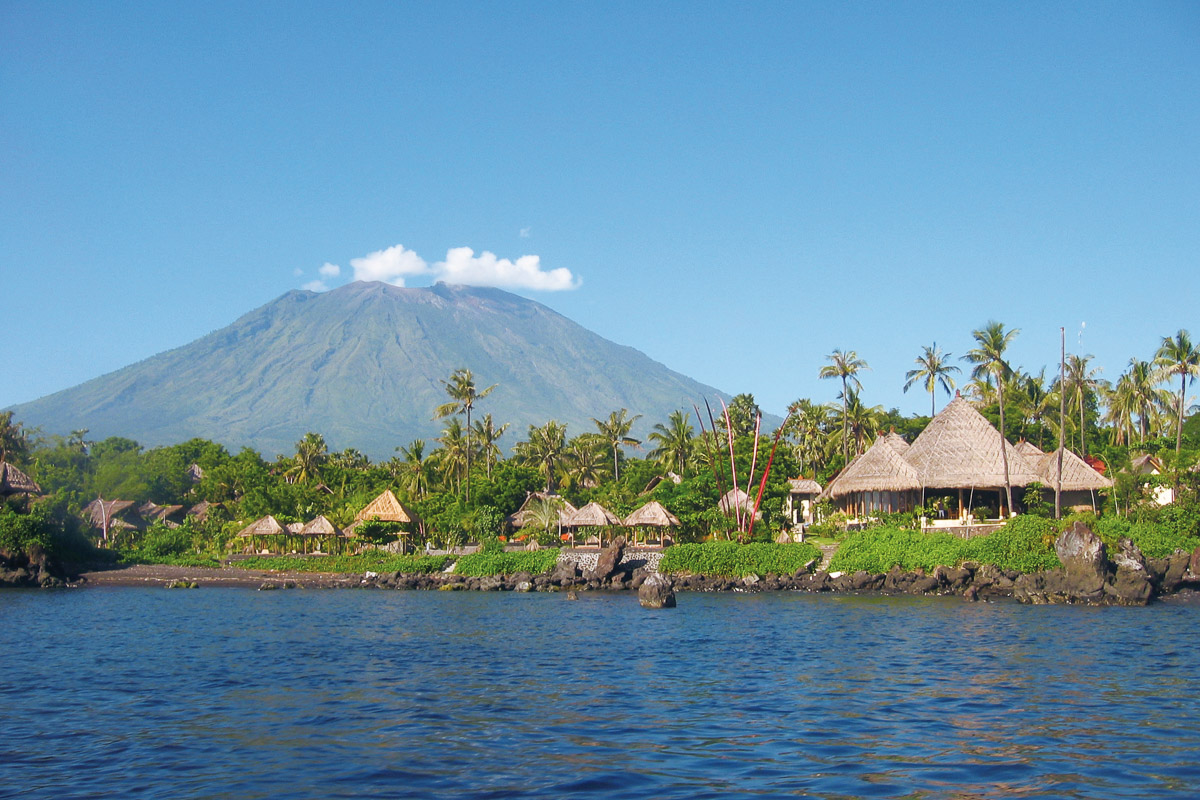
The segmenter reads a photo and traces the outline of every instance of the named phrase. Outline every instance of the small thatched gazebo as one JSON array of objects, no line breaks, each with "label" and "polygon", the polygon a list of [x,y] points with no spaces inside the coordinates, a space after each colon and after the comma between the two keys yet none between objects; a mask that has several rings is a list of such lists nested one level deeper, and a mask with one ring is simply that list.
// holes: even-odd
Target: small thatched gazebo
[{"label": "small thatched gazebo", "polygon": [[603,546],[603,532],[604,528],[618,527],[622,525],[622,520],[598,503],[593,501],[584,506],[566,517],[564,525],[571,528],[594,527],[598,529],[597,542],[599,546]]},{"label": "small thatched gazebo", "polygon": [[91,527],[101,532],[102,542],[105,545],[113,539],[116,534],[137,529],[136,519],[131,521],[122,517],[134,508],[134,501],[116,500],[106,501],[101,498],[97,498],[89,503],[82,511],[83,516]]},{"label": "small thatched gazebo", "polygon": [[659,530],[659,545],[665,545],[666,529],[681,526],[680,520],[661,504],[657,501],[650,501],[634,511],[623,521],[626,527],[634,529],[634,538],[636,543],[636,531],[640,528],[655,528]]},{"label": "small thatched gazebo", "polygon": [[205,501],[201,501],[187,510],[185,516],[191,518],[198,523],[204,523],[213,509],[222,508],[224,504]]},{"label": "small thatched gazebo", "polygon": [[323,550],[322,544],[335,544],[337,549],[341,550],[347,537],[344,532],[323,515],[320,515],[306,523],[300,530],[299,535],[305,538],[305,551],[308,552],[308,542],[315,542],[317,550]]},{"label": "small thatched gazebo", "polygon": [[170,527],[178,527],[180,514],[183,510],[183,505],[159,505],[149,500],[137,509],[138,515],[147,523],[161,522]]},{"label": "small thatched gazebo", "polygon": [[0,461],[0,496],[19,495],[40,495],[42,491],[39,485],[35,482],[25,473],[7,461]]},{"label": "small thatched gazebo", "polygon": [[787,499],[787,516],[792,528],[800,528],[805,525],[814,522],[814,505],[817,499],[822,494],[823,489],[815,480],[804,478],[788,479],[789,491]]},{"label": "small thatched gazebo", "polygon": [[[734,516],[738,508],[747,513],[754,511],[754,501],[747,493],[739,488],[728,490],[718,501],[718,508],[724,513],[730,516]],[[761,512],[755,514],[755,521],[761,520]]]},{"label": "small thatched gazebo", "polygon": [[249,547],[254,553],[259,551],[258,544],[264,544],[263,550],[270,552],[269,544],[279,542],[286,538],[288,532],[273,515],[267,515],[249,524],[238,533],[238,537],[249,539]]},{"label": "small thatched gazebo", "polygon": [[[347,535],[353,536],[356,528],[367,520],[374,520],[396,522],[409,526],[422,524],[419,516],[400,502],[391,490],[385,490],[373,500],[357,514],[354,521],[346,530]],[[400,537],[407,537],[413,532],[407,529],[399,532]]]},{"label": "small thatched gazebo", "polygon": [[565,519],[578,510],[568,501],[559,495],[540,491],[528,492],[526,497],[519,509],[507,518],[507,522],[515,529],[523,528],[529,523],[535,503],[548,502],[555,506],[558,510],[558,525],[560,529],[566,525]]},{"label": "small thatched gazebo", "polygon": [[[1095,492],[1113,488],[1113,481],[1098,472],[1080,457],[1068,449],[1063,451],[1061,488],[1062,492],[1061,501],[1063,508],[1081,511],[1096,510]],[[1043,477],[1043,485],[1042,494],[1044,499],[1053,502],[1058,479],[1058,450],[1041,456],[1038,463]]]}]

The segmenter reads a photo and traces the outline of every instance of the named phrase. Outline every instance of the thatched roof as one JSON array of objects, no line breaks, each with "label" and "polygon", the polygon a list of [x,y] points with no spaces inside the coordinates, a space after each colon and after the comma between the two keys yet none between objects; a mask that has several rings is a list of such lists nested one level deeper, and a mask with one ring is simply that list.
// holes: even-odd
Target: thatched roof
[{"label": "thatched roof", "polygon": [[559,510],[559,524],[567,525],[566,519],[578,510],[564,498],[556,494],[538,491],[529,493],[518,510],[508,517],[509,523],[517,528],[523,527],[527,524],[532,505],[536,502],[548,501],[556,506]]},{"label": "thatched roof", "polygon": [[[911,445],[903,458],[917,470],[920,485],[930,488],[992,488],[1004,486],[1004,470],[1000,454],[1001,438],[998,431],[965,399],[956,396],[930,423]],[[1003,441],[1008,461],[1010,483],[1015,487],[1043,480],[1036,466],[1023,457],[1009,442]]]},{"label": "thatched roof", "polygon": [[625,526],[630,527],[640,526],[663,527],[676,527],[681,524],[678,518],[657,501],[651,501],[631,513],[624,521]]},{"label": "thatched roof", "polygon": [[344,536],[344,532],[335,525],[323,515],[320,515],[315,518],[304,525],[300,531],[300,535],[317,537],[330,536]]},{"label": "thatched roof", "polygon": [[1142,454],[1131,458],[1130,471],[1131,474],[1142,475],[1161,474],[1164,468],[1161,460],[1151,454]]},{"label": "thatched roof", "polygon": [[193,506],[186,512],[186,516],[194,518],[199,522],[204,522],[212,509],[222,507],[222,503],[214,503],[207,501],[202,501]]},{"label": "thatched roof", "polygon": [[905,439],[893,430],[879,438],[892,447],[899,455],[904,455],[911,446]]},{"label": "thatched roof", "polygon": [[86,505],[82,512],[92,527],[99,528],[111,527],[115,525],[119,527],[134,527],[125,521],[116,518],[134,506],[134,501],[117,500],[105,501],[99,498]]},{"label": "thatched roof", "polygon": [[419,521],[419,517],[399,501],[391,490],[385,490],[356,515],[355,521],[359,522],[374,518],[383,521],[392,521],[404,523],[410,523]]},{"label": "thatched roof", "polygon": [[239,532],[238,537],[244,537],[278,535],[285,533],[285,528],[270,514],[259,519],[247,526]]},{"label": "thatched roof", "polygon": [[591,502],[569,515],[568,515],[563,524],[572,527],[595,527],[618,526],[622,525],[622,521],[616,516],[596,502]]},{"label": "thatched roof", "polygon": [[921,483],[917,470],[900,455],[895,446],[887,437],[878,437],[869,449],[852,461],[826,488],[825,496],[838,497],[856,492],[873,491],[889,491],[893,492],[919,490]]},{"label": "thatched roof", "polygon": [[[1112,480],[1101,474],[1070,450],[1064,450],[1063,457],[1062,490],[1067,491],[1081,491],[1108,489],[1113,487]],[[1041,455],[1039,462],[1040,470],[1043,476],[1042,485],[1053,490],[1057,485],[1058,451]]]},{"label": "thatched roof", "polygon": [[300,535],[304,528],[304,523],[296,522],[292,523],[289,523],[284,526],[287,533],[291,535]]},{"label": "thatched roof", "polygon": [[192,463],[188,468],[186,473],[190,482],[194,483],[198,483],[204,478],[204,471],[198,464]]},{"label": "thatched roof", "polygon": [[5,461],[0,461],[0,496],[16,494],[41,494],[41,487],[26,474],[11,464]]},{"label": "thatched roof", "polygon": [[1029,460],[1039,459],[1046,454],[1041,450],[1030,442],[1024,439],[1014,445],[1014,449],[1022,456]]},{"label": "thatched roof", "polygon": [[797,479],[789,479],[788,482],[790,487],[789,494],[808,494],[819,495],[823,490],[819,483],[811,479],[799,478]]},{"label": "thatched roof", "polygon": [[[754,501],[745,491],[737,488],[728,491],[718,500],[718,508],[724,513],[732,516],[738,507],[747,512],[754,512]],[[755,514],[755,520],[761,519],[761,511]]]},{"label": "thatched roof", "polygon": [[177,514],[184,509],[182,505],[159,505],[149,501],[138,508],[137,512],[144,520],[151,521],[166,521]]}]

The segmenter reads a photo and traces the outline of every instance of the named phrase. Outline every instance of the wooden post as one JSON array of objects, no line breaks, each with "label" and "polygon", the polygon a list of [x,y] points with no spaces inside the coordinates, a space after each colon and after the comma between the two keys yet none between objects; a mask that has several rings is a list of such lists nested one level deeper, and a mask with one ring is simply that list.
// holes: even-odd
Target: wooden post
[{"label": "wooden post", "polygon": [[1061,501],[1063,460],[1065,445],[1065,327],[1060,327],[1060,422],[1059,449],[1057,455],[1057,470],[1055,492],[1055,519],[1061,519]]}]

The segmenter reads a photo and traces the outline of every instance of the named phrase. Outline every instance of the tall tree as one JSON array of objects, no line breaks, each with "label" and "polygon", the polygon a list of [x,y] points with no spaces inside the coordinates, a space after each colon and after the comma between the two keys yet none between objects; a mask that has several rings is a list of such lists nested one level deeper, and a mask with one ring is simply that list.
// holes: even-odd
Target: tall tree
[{"label": "tall tree", "polygon": [[320,468],[328,456],[327,446],[322,435],[318,433],[309,432],[296,444],[296,453],[292,460],[292,467],[286,471],[286,475],[298,483],[308,483],[314,478],[320,479]]},{"label": "tall tree", "polygon": [[395,449],[404,457],[399,472],[400,483],[411,498],[418,499],[423,497],[428,488],[428,474],[429,466],[425,451],[426,442],[422,439],[417,439],[406,446],[399,446]]},{"label": "tall tree", "polygon": [[21,422],[13,423],[13,411],[0,412],[0,461],[21,461],[28,452],[28,438]]},{"label": "tall tree", "polygon": [[653,442],[658,446],[647,455],[667,469],[674,469],[682,477],[686,475],[686,468],[694,447],[694,430],[690,422],[690,413],[677,410],[670,414],[666,425],[657,422],[648,436],[649,441]]},{"label": "tall tree", "polygon": [[604,450],[607,446],[607,440],[596,434],[584,434],[571,439],[562,458],[563,467],[572,485],[582,488],[593,488],[599,485],[604,476],[606,468],[606,457]]},{"label": "tall tree", "polygon": [[619,449],[623,446],[638,446],[642,443],[629,435],[633,425],[643,415],[639,414],[629,418],[627,409],[622,408],[618,411],[611,412],[609,418],[604,421],[592,418],[592,422],[596,425],[599,435],[611,448],[613,459],[613,470],[614,480],[619,481]]},{"label": "tall tree", "polygon": [[975,365],[972,371],[972,377],[977,379],[988,374],[992,375],[997,388],[999,407],[1000,441],[1008,514],[1013,510],[1012,491],[1007,453],[1007,441],[1005,437],[1004,396],[1004,382],[1013,370],[1005,358],[1006,350],[1018,333],[1019,329],[1005,330],[1002,323],[990,320],[984,328],[973,331],[972,335],[976,343],[976,347],[968,351],[963,359]]},{"label": "tall tree", "polygon": [[1086,409],[1088,396],[1102,389],[1104,383],[1097,377],[1102,369],[1088,367],[1093,355],[1082,356],[1077,354],[1072,354],[1067,357],[1064,379],[1066,392],[1073,410],[1078,409],[1080,444],[1081,455],[1087,455],[1086,438]]},{"label": "tall tree", "polygon": [[473,375],[469,369],[462,368],[454,370],[449,381],[441,381],[451,401],[435,408],[435,420],[460,414],[466,414],[466,464],[465,468],[466,480],[465,500],[470,501],[470,484],[472,411],[476,402],[486,397],[499,385],[497,383],[481,391],[477,390]]},{"label": "tall tree", "polygon": [[821,368],[819,372],[819,379],[840,379],[842,386],[842,415],[843,425],[842,436],[844,464],[848,464],[849,460],[848,439],[846,427],[847,413],[848,387],[853,386],[856,391],[861,391],[861,383],[856,376],[859,372],[869,369],[867,362],[858,358],[856,351],[835,349],[826,359],[832,363]]},{"label": "tall tree", "polygon": [[494,424],[491,413],[484,415],[483,420],[476,420],[473,427],[473,434],[476,444],[476,449],[485,460],[488,478],[492,478],[492,470],[495,464],[500,458],[501,452],[497,443],[510,426],[508,422],[497,428]]},{"label": "tall tree", "polygon": [[441,435],[437,440],[442,447],[436,454],[443,474],[454,481],[457,490],[461,489],[465,477],[469,475],[470,448],[465,430],[461,422],[457,417],[452,417]]},{"label": "tall tree", "polygon": [[902,388],[906,392],[919,381],[923,383],[931,398],[931,417],[935,415],[935,390],[939,384],[948,395],[954,390],[956,385],[951,373],[961,373],[960,368],[947,362],[952,354],[948,353],[943,354],[934,341],[933,347],[922,347],[922,354],[915,359],[916,368],[906,373],[906,382]]},{"label": "tall tree", "polygon": [[802,471],[811,471],[815,478],[815,471],[819,462],[828,455],[828,427],[830,418],[829,409],[824,405],[815,404],[806,398],[794,402],[788,407],[789,415],[786,427],[786,432],[794,443],[796,456]]},{"label": "tall tree", "polygon": [[551,419],[544,426],[538,427],[530,424],[527,440],[516,445],[518,459],[537,468],[546,480],[546,491],[550,492],[555,487],[561,462],[566,450],[565,434],[567,425]]},{"label": "tall tree", "polygon": [[1186,391],[1188,379],[1200,376],[1200,348],[1191,341],[1189,333],[1181,328],[1174,337],[1164,337],[1156,354],[1154,362],[1162,381],[1167,381],[1177,374],[1180,379],[1180,387],[1178,399],[1178,415],[1176,455],[1180,453],[1186,402]]}]

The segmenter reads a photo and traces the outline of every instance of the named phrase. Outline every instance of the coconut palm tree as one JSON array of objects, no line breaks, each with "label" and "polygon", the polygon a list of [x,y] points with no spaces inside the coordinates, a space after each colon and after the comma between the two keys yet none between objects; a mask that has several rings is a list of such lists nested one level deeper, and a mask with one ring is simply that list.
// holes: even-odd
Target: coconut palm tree
[{"label": "coconut palm tree", "polygon": [[454,481],[457,489],[461,488],[464,477],[469,469],[470,455],[470,450],[466,434],[462,424],[457,417],[452,417],[441,435],[437,440],[441,446],[437,457],[443,473]]},{"label": "coconut palm tree", "polygon": [[690,422],[690,413],[677,410],[670,414],[666,425],[657,422],[648,436],[648,440],[659,445],[647,455],[666,469],[674,469],[682,478],[686,473],[686,468],[694,447],[694,430]]},{"label": "coconut palm tree", "polygon": [[860,455],[865,449],[867,439],[875,435],[879,431],[881,417],[884,413],[882,406],[867,407],[862,402],[858,393],[851,390],[849,398],[844,405],[845,411],[842,420],[842,428],[854,443],[854,456]]},{"label": "coconut palm tree", "polygon": [[13,411],[0,412],[0,461],[21,461],[28,451],[28,438],[21,422],[13,423]]},{"label": "coconut palm tree", "polygon": [[852,385],[856,391],[861,391],[861,384],[857,377],[858,372],[870,369],[866,361],[858,358],[854,350],[844,351],[836,348],[831,355],[826,357],[830,364],[821,368],[819,372],[819,379],[840,379],[842,384],[842,417],[843,425],[842,436],[844,463],[849,463],[848,440],[846,426],[847,417],[846,410],[848,395],[848,388]]},{"label": "coconut palm tree", "polygon": [[815,404],[810,399],[802,399],[792,403],[789,407],[789,417],[787,423],[787,431],[795,444],[795,454],[802,471],[814,471],[817,463],[827,457],[828,429],[830,417],[827,406]]},{"label": "coconut palm tree", "polygon": [[1008,511],[1012,513],[1013,503],[1005,434],[1004,395],[1004,386],[1006,378],[1013,372],[1005,357],[1005,352],[1020,329],[1005,330],[1002,323],[990,320],[984,328],[971,332],[977,346],[969,351],[962,359],[975,365],[972,371],[972,377],[977,379],[990,373],[994,379],[998,394],[1000,443]]},{"label": "coconut palm tree", "polygon": [[285,476],[296,482],[307,483],[314,478],[320,479],[320,467],[328,457],[327,444],[320,433],[309,432],[296,444],[296,453],[292,460],[292,466],[285,472]]},{"label": "coconut palm tree", "polygon": [[593,488],[599,485],[606,470],[606,456],[603,452],[608,442],[596,434],[584,434],[574,438],[569,442],[562,460],[563,466],[569,480],[576,486],[583,488]]},{"label": "coconut palm tree", "polygon": [[429,459],[425,455],[426,442],[422,439],[416,439],[407,446],[398,446],[396,449],[403,457],[398,474],[402,487],[411,497],[419,499],[424,496],[428,488]]},{"label": "coconut palm tree", "polygon": [[[1029,375],[1018,375],[1014,394],[1015,404],[1024,416],[1026,425],[1035,427],[1038,435],[1038,448],[1042,450],[1044,433],[1046,426],[1055,427],[1051,413],[1058,405],[1057,393],[1047,390],[1044,366],[1037,376]],[[1028,439],[1028,429],[1022,432]]]},{"label": "coconut palm tree", "polygon": [[473,428],[473,435],[476,450],[484,460],[486,465],[488,478],[491,478],[494,465],[501,458],[501,452],[497,442],[511,425],[507,422],[498,428],[494,424],[491,413],[485,415],[483,419],[475,421]]},{"label": "coconut palm tree", "polygon": [[952,354],[948,353],[943,354],[934,341],[933,347],[922,347],[922,354],[915,359],[916,368],[906,373],[906,382],[903,387],[904,392],[920,381],[931,395],[931,417],[935,415],[935,390],[939,384],[949,397],[956,385],[950,373],[961,373],[960,367],[949,364],[948,360]]},{"label": "coconut palm tree", "polygon": [[615,481],[619,481],[619,449],[623,446],[631,446],[636,447],[641,444],[640,440],[630,437],[629,434],[633,425],[642,415],[635,415],[631,418],[626,417],[628,410],[623,408],[618,411],[611,412],[609,418],[604,421],[592,418],[592,422],[596,425],[600,437],[611,447],[613,459],[613,472]]},{"label": "coconut palm tree", "polygon": [[1099,368],[1092,369],[1088,366],[1093,357],[1092,355],[1081,356],[1076,354],[1072,354],[1067,357],[1065,367],[1064,386],[1072,411],[1078,410],[1080,443],[1080,453],[1086,456],[1086,408],[1088,395],[1097,392],[1106,385],[1097,377],[1103,369]]},{"label": "coconut palm tree", "polygon": [[446,393],[452,398],[451,402],[440,405],[435,410],[435,420],[460,414],[466,414],[466,464],[465,468],[466,480],[465,498],[469,504],[470,498],[471,434],[472,426],[471,415],[475,403],[486,397],[499,385],[497,383],[481,391],[477,391],[473,375],[469,369],[461,368],[453,372],[449,381],[442,381]]},{"label": "coconut palm tree", "polygon": [[1158,370],[1160,382],[1166,382],[1176,375],[1180,377],[1180,388],[1178,398],[1178,415],[1176,455],[1180,453],[1185,412],[1187,383],[1190,378],[1200,377],[1200,347],[1192,343],[1189,333],[1181,328],[1174,337],[1164,337],[1155,356],[1154,363]]},{"label": "coconut palm tree", "polygon": [[555,420],[551,420],[541,427],[530,425],[527,440],[516,445],[517,458],[522,462],[536,467],[546,480],[545,491],[550,492],[556,484],[559,468],[566,451],[565,435],[567,426]]}]

